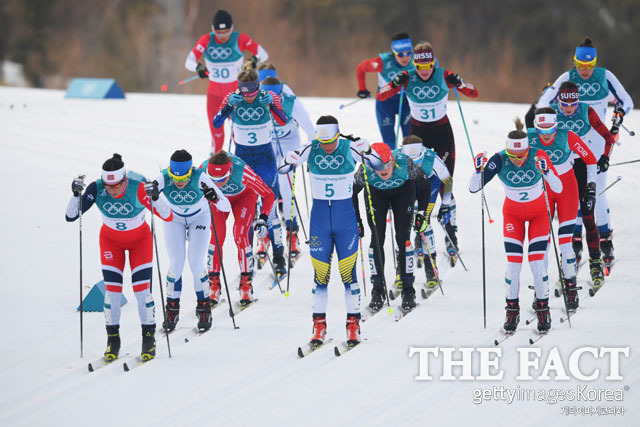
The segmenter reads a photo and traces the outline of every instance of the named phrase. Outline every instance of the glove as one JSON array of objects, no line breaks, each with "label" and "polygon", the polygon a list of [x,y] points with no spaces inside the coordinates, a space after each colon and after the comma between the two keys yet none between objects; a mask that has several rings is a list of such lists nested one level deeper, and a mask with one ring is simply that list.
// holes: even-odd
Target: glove
[{"label": "glove", "polygon": [[81,196],[83,191],[84,191],[85,186],[84,181],[85,176],[81,175],[73,179],[71,188],[74,196],[77,197]]},{"label": "glove", "polygon": [[362,220],[361,218],[357,218],[357,222],[359,237],[362,238],[365,236],[365,231]]},{"label": "glove", "polygon": [[284,160],[285,164],[294,165],[298,163],[300,159],[300,158],[299,154],[295,151],[289,151],[285,156]]},{"label": "glove", "polygon": [[261,213],[258,220],[255,221],[254,226],[254,230],[258,238],[262,239],[266,237],[268,233],[268,227],[267,223],[268,221],[268,217],[265,213]]},{"label": "glove", "polygon": [[206,68],[203,64],[199,63],[198,64],[196,68],[196,71],[198,74],[200,78],[208,78],[208,72]]},{"label": "glove", "polygon": [[253,69],[256,69],[257,65],[259,61],[258,57],[254,55],[249,58],[248,61],[251,62],[251,65]]},{"label": "glove", "polygon": [[150,197],[153,202],[157,201],[159,197],[160,192],[159,191],[158,183],[155,179],[153,182],[145,182],[144,187],[146,193],[148,197]]},{"label": "glove", "polygon": [[476,154],[474,157],[474,166],[477,172],[481,172],[483,169],[488,160],[488,158],[486,157],[484,152],[483,152]]},{"label": "glove", "polygon": [[218,200],[218,196],[216,192],[213,188],[209,187],[204,183],[201,183],[201,187],[204,194],[204,197],[212,203],[214,203]]},{"label": "glove", "polygon": [[243,97],[239,94],[234,92],[234,93],[231,94],[228,100],[228,105],[235,106],[239,105],[243,100]]},{"label": "glove", "polygon": [[415,216],[414,223],[414,230],[418,233],[422,233],[427,229],[428,225],[428,221],[426,220],[424,211],[418,211]]},{"label": "glove", "polygon": [[597,163],[598,169],[598,173],[602,173],[607,171],[609,167],[609,157],[603,154],[600,158]]},{"label": "glove", "polygon": [[402,73],[397,74],[394,78],[391,83],[392,87],[396,88],[405,84],[409,79],[409,75],[407,71],[403,71]]},{"label": "glove", "polygon": [[592,213],[595,206],[596,198],[596,185],[594,182],[590,182],[587,184],[587,188],[584,195],[582,197],[581,201],[584,207],[583,216],[588,215]]},{"label": "glove", "polygon": [[453,73],[449,75],[446,78],[447,83],[448,83],[454,86],[458,87],[463,84],[463,80],[462,79],[458,74]]},{"label": "glove", "polygon": [[547,161],[543,158],[539,158],[537,159],[536,160],[536,167],[541,173],[546,174],[547,174],[549,170]]},{"label": "glove", "polygon": [[370,91],[366,90],[360,90],[357,92],[357,96],[360,98],[365,99],[371,97],[371,95]]},{"label": "glove", "polygon": [[269,105],[273,103],[273,98],[271,94],[267,92],[262,92],[260,98],[259,97],[259,102],[265,105]]},{"label": "glove", "polygon": [[355,143],[353,147],[358,153],[370,154],[371,152],[371,148],[369,144],[366,140],[359,138],[353,138]]},{"label": "glove", "polygon": [[448,224],[451,218],[450,206],[446,205],[441,205],[440,209],[437,216],[438,221],[443,225]]}]

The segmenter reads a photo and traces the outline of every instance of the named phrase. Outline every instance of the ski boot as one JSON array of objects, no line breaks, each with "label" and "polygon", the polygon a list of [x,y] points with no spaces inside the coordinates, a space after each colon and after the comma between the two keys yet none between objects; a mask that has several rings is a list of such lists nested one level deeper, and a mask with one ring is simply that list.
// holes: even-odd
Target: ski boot
[{"label": "ski boot", "polygon": [[196,315],[198,319],[198,325],[197,325],[199,332],[205,332],[210,329],[212,325],[212,321],[211,304],[209,299],[197,300]]},{"label": "ski boot", "polygon": [[210,272],[209,275],[210,297],[210,303],[211,307],[215,307],[219,303],[221,292],[220,272]]},{"label": "ski boot", "polygon": [[348,314],[346,322],[347,344],[352,347],[360,343],[360,331],[359,322],[361,317],[359,313],[357,314]]},{"label": "ski boot", "polygon": [[583,245],[582,236],[578,236],[574,235],[572,239],[572,245],[575,255],[576,263],[576,267],[578,267],[580,263],[581,258],[583,249]]},{"label": "ski boot", "polygon": [[402,299],[401,307],[404,312],[408,312],[416,307],[415,294],[415,290],[413,286],[414,278],[413,276],[403,278]]},{"label": "ski boot", "polygon": [[257,265],[256,265],[258,269],[262,269],[266,261],[266,252],[268,248],[269,244],[269,237],[267,236],[262,239],[258,239],[258,246],[256,251],[257,261]]},{"label": "ski boot", "polygon": [[605,275],[609,276],[611,268],[614,262],[615,258],[613,254],[612,233],[610,232],[600,234],[600,246],[602,253],[602,258],[604,266]]},{"label": "ski boot", "polygon": [[456,233],[458,228],[453,226],[449,223],[445,224],[445,229],[449,237],[450,238],[445,238],[446,248],[449,258],[450,266],[454,267],[457,261],[458,254],[459,250],[458,245]]},{"label": "ski boot", "polygon": [[287,237],[286,241],[288,249],[290,247],[291,254],[293,258],[297,258],[300,254],[301,250],[300,251],[299,240],[298,235],[299,227],[294,223],[292,231],[290,230],[291,220],[286,220],[287,229],[286,227],[287,233]]},{"label": "ski boot", "polygon": [[506,318],[505,322],[503,326],[504,330],[508,333],[514,333],[516,329],[520,319],[519,312],[519,299],[509,300],[507,298],[506,314]]},{"label": "ski boot", "polygon": [[427,285],[427,289],[433,290],[437,288],[439,281],[437,269],[434,269],[431,261],[432,259],[435,266],[436,258],[436,253],[431,254],[431,259],[429,258],[429,254],[425,254],[424,259],[424,266],[426,275]]},{"label": "ski boot", "polygon": [[369,309],[374,312],[379,311],[383,307],[384,303],[385,295],[383,283],[381,277],[377,276],[371,276],[372,283],[371,298],[369,305]]},{"label": "ski boot", "polygon": [[174,330],[179,319],[179,314],[180,304],[179,299],[167,299],[167,302],[165,310],[166,319],[163,323],[163,328],[167,333]]},{"label": "ski boot", "polygon": [[579,303],[578,290],[582,288],[577,287],[576,281],[576,277],[574,277],[569,279],[565,279],[564,284],[564,290],[566,295],[567,307],[568,311],[575,311],[579,307]]},{"label": "ski boot", "polygon": [[241,273],[240,286],[240,304],[243,306],[249,305],[253,300],[252,274],[253,273]]},{"label": "ski boot", "polygon": [[106,327],[108,339],[107,340],[107,347],[104,356],[105,362],[109,363],[117,359],[121,345],[119,333],[119,325],[110,325]]},{"label": "ski boot", "polygon": [[317,347],[323,344],[325,339],[327,326],[326,325],[326,313],[313,313],[313,322],[312,337],[310,342],[313,346]]},{"label": "ski boot", "polygon": [[273,259],[274,267],[275,271],[279,278],[284,277],[287,273],[286,261],[282,253],[278,253],[280,254],[274,254]]},{"label": "ski boot", "polygon": [[589,262],[590,270],[590,274],[593,282],[594,288],[599,288],[604,280],[604,275],[602,261],[599,257],[590,257]]},{"label": "ski boot", "polygon": [[[423,258],[425,255],[423,248],[423,244],[422,239],[419,233],[416,233],[414,244],[416,259],[416,264],[417,268],[422,268]],[[426,258],[425,261],[427,261]]]},{"label": "ski boot", "polygon": [[536,309],[535,309],[538,320],[537,328],[539,333],[543,334],[548,332],[550,328],[551,324],[551,320],[548,303],[548,299],[538,299],[536,303]]},{"label": "ski boot", "polygon": [[156,351],[155,332],[156,327],[154,323],[153,325],[142,325],[142,344],[141,357],[143,361],[147,361],[153,359]]}]

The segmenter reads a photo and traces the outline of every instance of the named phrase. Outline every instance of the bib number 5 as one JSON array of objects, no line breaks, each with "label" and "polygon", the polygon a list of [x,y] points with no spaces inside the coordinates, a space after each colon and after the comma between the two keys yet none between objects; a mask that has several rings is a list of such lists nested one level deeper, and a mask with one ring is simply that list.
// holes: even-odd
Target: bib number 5
[{"label": "bib number 5", "polygon": [[333,187],[334,184],[332,183],[328,183],[326,184],[325,185],[325,197],[327,197],[329,198],[334,196],[335,195],[335,191]]}]

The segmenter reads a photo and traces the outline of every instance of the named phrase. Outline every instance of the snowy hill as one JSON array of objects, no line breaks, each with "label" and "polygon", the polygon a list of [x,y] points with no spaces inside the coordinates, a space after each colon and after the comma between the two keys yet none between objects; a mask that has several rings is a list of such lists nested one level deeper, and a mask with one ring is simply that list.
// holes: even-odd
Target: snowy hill
[{"label": "snowy hill", "polygon": [[[502,186],[492,181],[485,191],[494,224],[486,224],[487,293],[487,328],[483,329],[480,199],[466,190],[473,168],[456,101],[449,102],[449,115],[458,145],[454,191],[458,206],[459,241],[467,269],[445,267],[441,249],[438,256],[445,294],[436,293],[400,322],[383,312],[362,325],[363,345],[337,359],[329,346],[299,360],[295,349],[310,339],[312,270],[307,247],[291,276],[291,298],[265,288],[269,270],[258,271],[255,281],[259,302],[236,317],[239,330],[234,330],[226,308],[215,309],[212,331],[185,344],[183,335],[196,324],[190,272],[186,266],[180,327],[171,337],[173,358],[168,359],[165,337],[157,340],[157,359],[126,374],[120,361],[90,374],[86,364],[102,355],[106,340],[102,313],[84,314],[84,359],[79,359],[78,270],[78,224],[63,221],[73,176],[82,172],[90,181],[98,178],[102,162],[116,152],[121,153],[128,168],[152,177],[167,164],[174,149],[187,148],[196,160],[205,159],[210,148],[204,96],[128,94],[125,101],[64,100],[62,91],[4,88],[0,90],[0,146],[2,150],[3,206],[0,233],[3,242],[0,376],[0,425],[19,425],[349,425],[549,425],[636,425],[640,403],[640,368],[639,297],[638,229],[634,214],[640,211],[640,199],[634,189],[640,175],[637,164],[610,167],[610,181],[620,174],[624,179],[608,192],[615,233],[616,266],[600,292],[592,299],[587,293],[589,278],[586,267],[579,274],[581,308],[570,325],[558,321],[563,312],[562,299],[552,297],[552,332],[533,346],[542,349],[541,367],[530,372],[537,378],[551,350],[558,348],[566,367],[571,352],[582,347],[631,347],[630,357],[620,357],[620,380],[607,380],[609,361],[586,354],[580,360],[581,371],[588,375],[597,367],[602,371],[595,381],[566,380],[515,380],[519,372],[517,348],[529,348],[535,325],[525,326],[533,293],[525,287],[532,280],[527,265],[523,270],[521,331],[501,345],[502,381],[440,381],[441,358],[430,358],[432,381],[415,381],[419,373],[419,356],[409,357],[409,347],[490,347],[504,319],[504,274],[506,262],[502,241]],[[523,118],[527,105],[462,102],[474,150],[500,151],[516,114]],[[624,389],[624,401],[579,401],[551,403],[522,399],[473,403],[474,389],[573,390],[584,384],[590,389]],[[344,99],[302,98],[314,121],[320,114],[336,114],[343,130],[376,142],[379,138],[371,99],[339,111]],[[84,216],[84,295],[101,278],[98,247],[99,213],[94,208]],[[343,287],[335,264],[329,289],[328,334],[336,343],[345,339]],[[122,355],[140,352],[140,328],[135,304],[128,303],[121,312]],[[611,163],[638,158],[637,139],[621,131],[621,145],[616,148]],[[625,407],[624,415],[563,415],[562,407]],[[227,276],[235,287],[238,272],[233,241],[228,237],[225,246]],[[160,227],[158,231],[161,272],[165,275],[168,264]],[[640,112],[634,110],[625,121],[626,127],[640,132]],[[392,278],[390,235],[387,239],[387,280]],[[125,272],[125,297],[134,302],[129,276]],[[296,185],[301,208],[306,213],[301,180]],[[551,283],[558,278],[553,257],[549,269]],[[154,299],[160,304],[157,274],[154,270]],[[435,227],[438,245],[443,248],[442,229]],[[473,362],[473,375],[479,375],[478,358]],[[423,271],[417,273],[417,284],[425,280]],[[234,302],[238,291],[231,289]]]}]

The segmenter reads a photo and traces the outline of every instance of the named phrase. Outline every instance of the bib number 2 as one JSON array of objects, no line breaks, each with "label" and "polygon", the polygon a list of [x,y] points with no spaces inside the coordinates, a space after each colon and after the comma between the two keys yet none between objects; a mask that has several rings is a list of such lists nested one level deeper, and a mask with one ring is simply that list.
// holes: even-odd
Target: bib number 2
[{"label": "bib number 2", "polygon": [[529,197],[528,192],[521,192],[519,193],[520,197],[519,201],[526,201],[530,200]]}]

